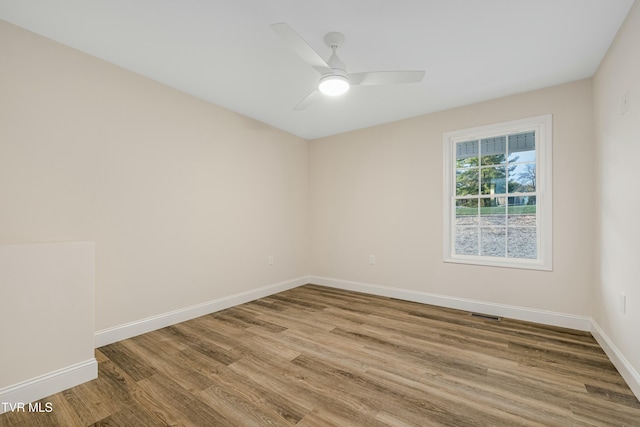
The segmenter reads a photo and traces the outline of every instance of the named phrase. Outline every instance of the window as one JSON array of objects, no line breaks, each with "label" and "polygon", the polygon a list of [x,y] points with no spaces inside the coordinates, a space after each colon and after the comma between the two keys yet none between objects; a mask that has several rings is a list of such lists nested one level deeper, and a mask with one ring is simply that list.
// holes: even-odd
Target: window
[{"label": "window", "polygon": [[444,262],[452,262],[507,267],[552,270],[551,150],[552,136],[552,119],[550,114],[526,119],[452,132],[444,133]]}]

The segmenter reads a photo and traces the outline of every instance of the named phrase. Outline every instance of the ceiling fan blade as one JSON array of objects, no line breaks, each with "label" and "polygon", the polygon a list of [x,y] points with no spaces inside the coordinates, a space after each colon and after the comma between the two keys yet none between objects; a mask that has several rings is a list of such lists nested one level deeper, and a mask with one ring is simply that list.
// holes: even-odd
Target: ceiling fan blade
[{"label": "ceiling fan blade", "polygon": [[416,83],[422,81],[426,71],[380,71],[378,72],[372,72],[354,73],[349,75],[351,85],[384,85],[397,84]]},{"label": "ceiling fan blade", "polygon": [[318,99],[321,97],[321,93],[316,89],[308,95],[299,103],[294,107],[294,111],[301,111],[305,109],[310,105],[314,103]]},{"label": "ceiling fan blade", "polygon": [[290,49],[291,49],[306,62],[309,64],[321,74],[331,73],[331,69],[318,53],[310,47],[304,39],[299,35],[286,23],[276,23],[271,25],[271,28],[283,39]]}]

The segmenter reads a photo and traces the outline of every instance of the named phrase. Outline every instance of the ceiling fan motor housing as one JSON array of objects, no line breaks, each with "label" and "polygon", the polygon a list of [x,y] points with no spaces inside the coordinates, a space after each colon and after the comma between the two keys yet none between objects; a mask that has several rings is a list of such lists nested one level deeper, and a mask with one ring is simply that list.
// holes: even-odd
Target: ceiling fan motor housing
[{"label": "ceiling fan motor housing", "polygon": [[345,37],[342,33],[336,32],[331,32],[326,34],[324,39],[327,46],[332,49],[332,54],[327,61],[327,65],[329,65],[332,70],[334,75],[340,75],[348,79],[347,71],[345,63],[339,58],[336,52],[337,48],[341,46],[344,43]]},{"label": "ceiling fan motor housing", "polygon": [[326,44],[332,49],[332,54],[327,61],[327,65],[331,68],[331,73],[323,74],[320,79],[318,88],[323,94],[331,96],[338,96],[349,90],[350,86],[349,77],[344,62],[338,56],[336,52],[337,48],[341,46],[345,39],[344,34],[337,32],[331,32],[326,34],[324,39]]}]

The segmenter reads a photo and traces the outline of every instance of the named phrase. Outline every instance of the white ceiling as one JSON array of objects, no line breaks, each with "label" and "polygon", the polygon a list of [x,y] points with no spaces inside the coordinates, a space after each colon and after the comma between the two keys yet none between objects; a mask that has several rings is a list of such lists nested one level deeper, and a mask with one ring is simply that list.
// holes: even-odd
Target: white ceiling
[{"label": "white ceiling", "polygon": [[[633,3],[629,0],[332,0],[315,1],[291,0],[0,0],[0,19],[7,21],[185,92],[308,139],[312,139],[592,76]],[[394,70],[426,70],[425,80],[418,84],[379,87],[357,86],[341,98],[324,98],[303,111],[293,111],[293,107],[317,86],[318,74],[287,48],[269,26],[277,22],[287,22],[325,59],[331,54],[322,39],[328,31],[341,31],[347,40],[338,52],[350,72]]]}]

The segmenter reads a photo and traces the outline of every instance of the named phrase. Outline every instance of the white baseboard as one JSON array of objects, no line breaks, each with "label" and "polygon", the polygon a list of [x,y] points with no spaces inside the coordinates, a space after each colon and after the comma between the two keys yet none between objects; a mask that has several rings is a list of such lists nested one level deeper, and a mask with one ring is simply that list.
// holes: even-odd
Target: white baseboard
[{"label": "white baseboard", "polygon": [[[95,332],[95,347],[102,346],[161,328],[248,302],[309,283],[404,300],[499,316],[586,331],[590,331],[635,394],[640,400],[640,375],[593,319],[587,317],[460,298],[390,287],[316,276],[304,276],[292,280],[270,285],[151,317]],[[96,378],[98,373],[97,360],[92,359],[64,368],[0,390],[0,402],[32,402]],[[0,404],[0,414],[4,412],[3,405]]]},{"label": "white baseboard", "polygon": [[487,314],[543,324],[569,328],[584,331],[590,331],[591,321],[589,317],[507,305],[468,299],[458,298],[435,294],[350,281],[324,277],[311,276],[309,281],[315,284],[347,290],[360,292],[415,302],[480,313]]},{"label": "white baseboard", "polygon": [[4,388],[0,390],[0,414],[9,410],[9,405],[1,403],[10,403],[13,405],[20,403],[27,404],[91,380],[97,378],[98,374],[98,365],[96,359],[94,358],[56,371]]},{"label": "white baseboard", "polygon": [[295,279],[259,288],[184,308],[109,328],[95,332],[95,346],[99,347],[139,335],[205,315],[264,297],[309,283],[310,276],[305,276]]},{"label": "white baseboard", "polygon": [[592,319],[590,332],[604,351],[637,398],[640,400],[640,375],[629,362],[597,323],[596,321]]}]

